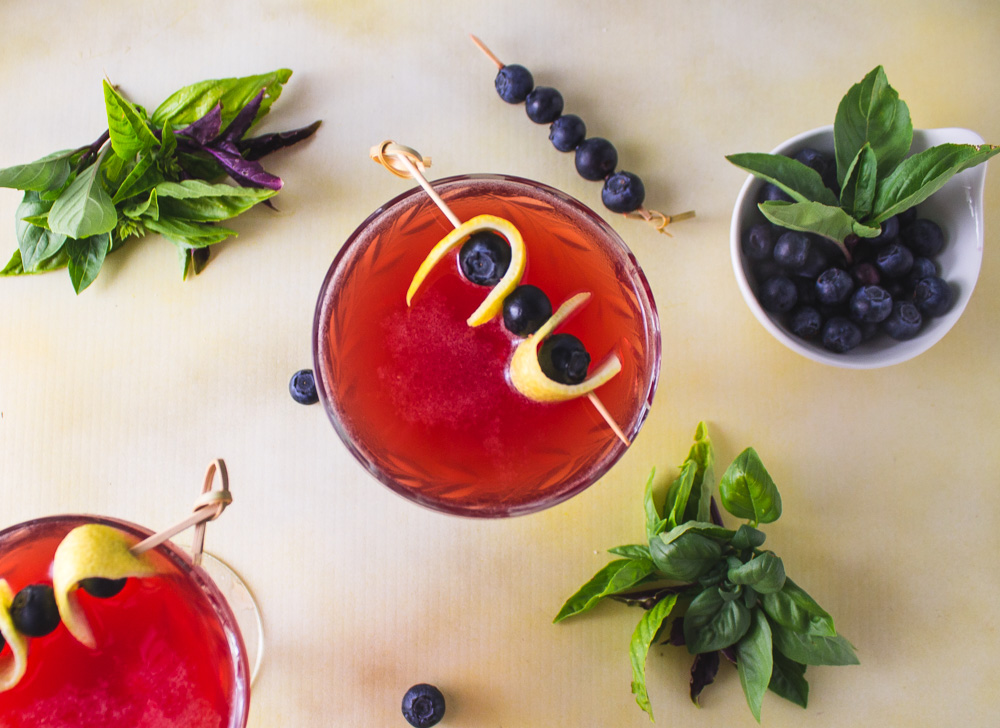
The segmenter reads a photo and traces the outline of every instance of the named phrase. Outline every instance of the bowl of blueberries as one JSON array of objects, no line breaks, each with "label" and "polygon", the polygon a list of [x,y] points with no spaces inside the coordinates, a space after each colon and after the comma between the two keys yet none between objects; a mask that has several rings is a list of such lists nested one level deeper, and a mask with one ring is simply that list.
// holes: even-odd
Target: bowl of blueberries
[{"label": "bowl of blueberries", "polygon": [[[761,324],[785,346],[815,361],[845,368],[877,368],[905,362],[932,347],[956,324],[970,298],[982,264],[985,164],[960,171],[940,189],[918,205],[883,221],[877,238],[848,237],[843,246],[819,235],[785,228],[768,221],[757,205],[768,200],[791,200],[779,187],[753,175],[746,180],[736,201],[731,224],[731,252],[736,280],[749,307]],[[792,157],[817,171],[826,185],[838,196],[833,127],[828,125],[796,136],[779,145],[772,153]],[[942,144],[984,144],[980,135],[966,129],[913,130],[911,154]]]}]

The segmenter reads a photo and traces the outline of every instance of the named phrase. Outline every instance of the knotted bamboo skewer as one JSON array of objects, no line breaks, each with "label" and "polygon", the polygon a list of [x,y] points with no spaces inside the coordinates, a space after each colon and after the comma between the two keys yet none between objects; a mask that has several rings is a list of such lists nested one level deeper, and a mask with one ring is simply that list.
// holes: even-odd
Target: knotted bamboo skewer
[{"label": "knotted bamboo skewer", "polygon": [[[195,565],[201,565],[204,543],[204,538],[207,522],[218,518],[225,509],[232,501],[232,496],[229,490],[228,475],[224,461],[220,458],[213,461],[207,469],[200,497],[195,501],[192,514],[171,526],[150,536],[130,549],[133,554],[137,555],[154,548],[194,525],[195,529],[191,552],[192,560]],[[213,484],[217,473],[221,481],[221,489],[213,489]]]},{"label": "knotted bamboo skewer", "polygon": [[[372,159],[400,177],[411,177],[417,182],[453,225],[457,229],[462,223],[433,188],[423,173],[423,169],[430,166],[430,158],[424,158],[415,150],[388,140],[371,148],[370,155]],[[614,433],[626,446],[630,446],[630,441],[594,392],[589,392],[586,396]]]}]

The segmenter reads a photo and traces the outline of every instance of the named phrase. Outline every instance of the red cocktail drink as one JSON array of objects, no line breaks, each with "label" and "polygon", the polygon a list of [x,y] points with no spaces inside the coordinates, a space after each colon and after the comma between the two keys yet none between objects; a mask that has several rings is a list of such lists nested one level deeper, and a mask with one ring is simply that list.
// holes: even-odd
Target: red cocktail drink
[{"label": "red cocktail drink", "polygon": [[[0,724],[6,728],[65,727],[142,728],[240,728],[246,724],[249,699],[249,668],[237,624],[221,593],[207,575],[183,553],[168,543],[147,553],[157,570],[154,576],[128,579],[121,593],[102,600],[81,591],[78,599],[94,633],[96,648],[87,647],[71,635],[63,623],[47,636],[30,638],[26,673],[15,686],[0,694]],[[30,584],[52,583],[53,554],[65,535],[75,527],[89,523],[107,524],[141,540],[151,532],[118,520],[87,516],[56,516],[32,521],[0,531],[0,575],[15,592]]]},{"label": "red cocktail drink", "polygon": [[[512,387],[507,368],[519,338],[507,331],[500,316],[473,328],[465,321],[487,293],[461,274],[455,253],[434,268],[408,307],[404,298],[413,276],[428,253],[453,227],[423,191],[416,189],[399,196],[372,215],[347,241],[329,270],[319,298],[314,325],[314,358],[320,395],[335,429],[356,457],[376,478],[406,497],[433,508],[462,515],[491,517],[523,514],[554,505],[591,485],[617,461],[626,448],[585,397],[562,402],[536,402]],[[599,217],[577,201],[547,186],[513,177],[483,174],[436,181],[433,186],[461,221],[486,213],[509,220],[522,233],[528,262],[521,282],[542,288],[555,307],[577,293],[591,292],[591,301],[558,331],[578,336],[596,362],[615,351],[623,363],[621,372],[595,392],[628,437],[636,435],[649,409],[658,377],[660,350],[658,321],[649,288],[634,258],[616,233]]]}]

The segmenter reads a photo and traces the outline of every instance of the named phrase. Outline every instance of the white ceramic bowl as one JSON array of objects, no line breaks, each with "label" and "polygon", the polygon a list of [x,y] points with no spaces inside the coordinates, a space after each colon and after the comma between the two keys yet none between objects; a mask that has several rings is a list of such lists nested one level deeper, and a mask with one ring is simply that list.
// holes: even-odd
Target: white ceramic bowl
[{"label": "white ceramic bowl", "polygon": [[[980,272],[983,252],[983,198],[986,164],[981,164],[955,176],[940,190],[918,206],[920,216],[937,222],[945,233],[945,247],[936,259],[943,277],[952,287],[955,297],[952,308],[943,316],[926,320],[919,334],[911,340],[899,341],[880,335],[843,354],[828,351],[822,345],[796,337],[785,328],[780,317],[764,310],[757,299],[749,261],[745,260],[741,248],[742,235],[752,224],[766,221],[756,204],[765,182],[751,176],[744,184],[735,203],[731,226],[731,253],[736,279],[748,306],[762,325],[784,345],[810,359],[838,367],[859,369],[884,367],[908,360],[927,350],[944,336],[960,317],[970,298]],[[944,143],[982,144],[984,140],[975,132],[958,128],[914,130],[911,153]],[[772,153],[792,155],[807,146],[832,156],[834,147],[832,126],[826,126],[795,136],[778,146]]]}]

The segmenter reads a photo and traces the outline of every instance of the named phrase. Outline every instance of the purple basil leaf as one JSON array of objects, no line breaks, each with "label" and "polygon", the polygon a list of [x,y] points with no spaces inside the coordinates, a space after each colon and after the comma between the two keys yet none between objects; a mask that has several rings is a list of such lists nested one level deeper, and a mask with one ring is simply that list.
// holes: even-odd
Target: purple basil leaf
[{"label": "purple basil leaf", "polygon": [[721,654],[730,662],[735,665],[737,662],[737,657],[736,652],[733,645],[720,650]]},{"label": "purple basil leaf", "polygon": [[242,186],[280,190],[283,184],[281,179],[265,171],[258,162],[244,159],[232,143],[222,141],[209,146],[204,150],[213,156],[236,182]]},{"label": "purple basil leaf", "polygon": [[710,519],[712,523],[720,527],[724,527],[721,514],[714,498],[715,497],[710,497]]},{"label": "purple basil leaf", "polygon": [[696,654],[691,668],[690,695],[692,702],[696,705],[700,705],[699,700],[700,694],[705,687],[713,683],[718,671],[720,662],[718,651]]},{"label": "purple basil leaf", "polygon": [[195,141],[200,145],[205,145],[218,136],[221,128],[221,104],[216,104],[216,106],[207,114],[183,129],[174,133],[185,136]]},{"label": "purple basil leaf", "polygon": [[238,142],[248,130],[252,124],[260,108],[266,89],[262,88],[260,92],[249,102],[241,109],[222,133],[221,140],[225,142]]},{"label": "purple basil leaf", "polygon": [[279,149],[293,145],[311,136],[320,127],[321,121],[317,120],[308,126],[293,130],[284,132],[264,134],[256,137],[240,140],[237,145],[246,160],[256,160]]},{"label": "purple basil leaf", "polygon": [[668,643],[674,646],[685,646],[686,642],[683,629],[683,617],[679,617],[674,619],[672,624]]}]

